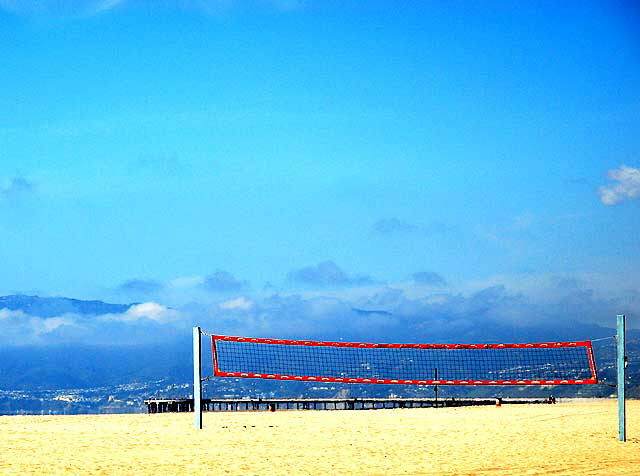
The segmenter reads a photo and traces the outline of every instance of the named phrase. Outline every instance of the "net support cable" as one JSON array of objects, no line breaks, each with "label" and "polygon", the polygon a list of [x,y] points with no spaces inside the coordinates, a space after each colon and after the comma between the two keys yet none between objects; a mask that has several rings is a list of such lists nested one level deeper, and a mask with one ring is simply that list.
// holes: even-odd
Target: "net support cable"
[{"label": "net support cable", "polygon": [[304,381],[383,384],[446,385],[532,385],[597,384],[598,380],[591,341],[506,344],[398,344],[293,340],[211,335],[214,376]]}]

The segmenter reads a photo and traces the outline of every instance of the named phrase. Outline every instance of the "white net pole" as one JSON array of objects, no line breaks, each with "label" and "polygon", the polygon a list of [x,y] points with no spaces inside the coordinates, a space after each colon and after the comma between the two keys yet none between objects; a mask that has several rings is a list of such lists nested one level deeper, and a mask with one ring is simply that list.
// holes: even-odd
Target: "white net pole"
[{"label": "white net pole", "polygon": [[194,411],[195,419],[194,421],[196,429],[202,429],[202,383],[201,360],[201,331],[200,327],[193,327],[193,362],[194,378],[193,389]]}]

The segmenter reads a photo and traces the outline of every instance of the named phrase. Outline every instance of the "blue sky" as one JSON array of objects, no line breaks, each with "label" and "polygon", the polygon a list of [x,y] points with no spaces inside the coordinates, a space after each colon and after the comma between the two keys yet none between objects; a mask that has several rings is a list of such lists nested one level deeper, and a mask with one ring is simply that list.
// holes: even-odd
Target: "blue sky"
[{"label": "blue sky", "polygon": [[561,303],[576,290],[602,303],[594,322],[610,313],[640,311],[640,153],[640,10],[629,2],[494,2],[170,1],[102,0],[69,2],[0,0],[0,264],[0,293],[58,295],[126,302],[152,302],[175,307],[201,306],[238,311],[268,308],[269,298],[329,299],[348,307],[375,307],[397,311],[417,300],[468,298],[486,289],[498,289],[548,316],[583,311]]}]

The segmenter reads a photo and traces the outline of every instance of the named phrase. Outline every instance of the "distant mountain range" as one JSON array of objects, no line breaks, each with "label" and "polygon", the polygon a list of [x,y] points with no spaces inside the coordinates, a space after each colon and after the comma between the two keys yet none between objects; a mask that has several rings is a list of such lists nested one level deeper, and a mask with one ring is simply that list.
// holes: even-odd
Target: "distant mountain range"
[{"label": "distant mountain range", "polygon": [[44,297],[24,295],[9,295],[7,296],[0,296],[0,309],[8,309],[14,311],[21,311],[29,315],[46,318],[59,316],[65,314],[75,314],[94,315],[115,314],[124,312],[134,304],[112,304],[97,300],[86,301],[64,297]]}]

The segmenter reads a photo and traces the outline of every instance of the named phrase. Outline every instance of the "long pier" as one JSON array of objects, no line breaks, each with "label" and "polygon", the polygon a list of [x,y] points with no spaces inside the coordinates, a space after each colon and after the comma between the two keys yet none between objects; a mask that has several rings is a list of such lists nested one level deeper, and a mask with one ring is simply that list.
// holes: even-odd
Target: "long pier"
[{"label": "long pier", "polygon": [[[422,408],[472,406],[506,404],[531,404],[556,403],[550,399],[493,399],[453,398],[436,400],[431,398],[370,398],[272,398],[202,399],[202,411],[265,411],[288,410],[362,410],[404,408]],[[148,413],[185,412],[194,412],[194,399],[149,399],[144,401],[147,406]]]}]

